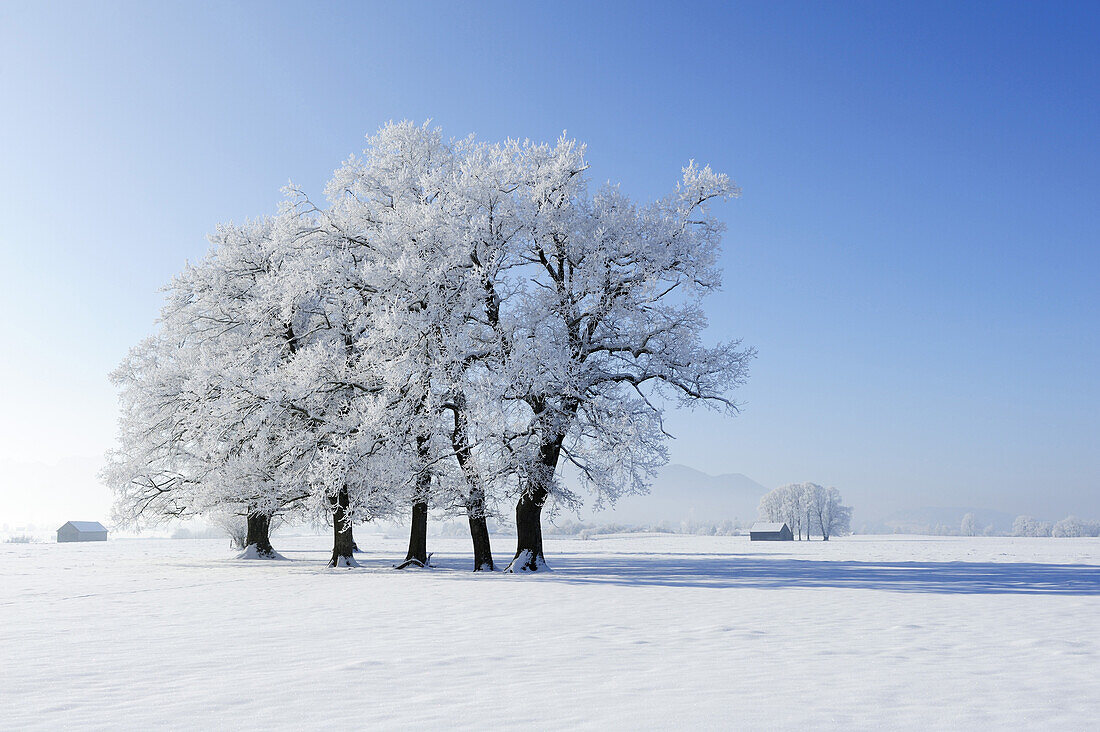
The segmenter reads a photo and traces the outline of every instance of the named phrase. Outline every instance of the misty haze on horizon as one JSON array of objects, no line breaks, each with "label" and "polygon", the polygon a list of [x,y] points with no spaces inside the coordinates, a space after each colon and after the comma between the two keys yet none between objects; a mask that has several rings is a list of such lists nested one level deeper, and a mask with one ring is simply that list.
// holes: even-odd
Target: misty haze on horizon
[{"label": "misty haze on horizon", "polygon": [[[642,526],[689,523],[714,524],[729,520],[747,524],[757,519],[757,506],[761,496],[781,484],[767,485],[737,471],[713,475],[684,464],[670,463],[659,470],[648,494],[623,496],[614,507],[597,510],[588,503],[576,514],[560,510],[554,520]],[[32,525],[39,531],[55,528],[68,520],[109,520],[112,497],[110,491],[95,479],[103,458],[76,457],[52,463],[0,460],[0,530],[13,531]],[[1078,505],[1066,506],[1056,502],[1029,501],[1025,506],[1012,502],[951,501],[939,492],[898,497],[855,491],[838,484],[846,505],[853,507],[852,528],[858,532],[878,532],[946,526],[957,528],[963,515],[973,512],[980,527],[991,525],[998,531],[1008,531],[1016,515],[1031,515],[1041,520],[1056,521],[1071,514],[1086,519],[1100,519],[1100,500],[1092,494]],[[823,482],[808,476],[783,482]],[[1040,500],[1045,494],[1037,489],[1033,497]]]}]

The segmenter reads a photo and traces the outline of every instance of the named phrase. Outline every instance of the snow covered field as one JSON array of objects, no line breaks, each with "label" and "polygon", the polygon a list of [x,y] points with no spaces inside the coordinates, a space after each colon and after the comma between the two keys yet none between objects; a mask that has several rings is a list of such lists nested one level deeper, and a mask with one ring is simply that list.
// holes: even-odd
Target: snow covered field
[{"label": "snow covered field", "polygon": [[[1100,716],[1100,539],[854,537],[823,543],[751,543],[742,537],[616,536],[592,540],[548,540],[547,558],[556,571],[539,577],[467,573],[469,550],[465,539],[432,537],[437,570],[395,572],[388,567],[404,555],[404,541],[358,531],[364,569],[327,570],[328,537],[276,537],[275,545],[291,562],[234,561],[224,541],[116,540],[99,544],[0,544],[0,727],[14,729],[103,728],[243,729],[288,728],[734,728],[755,727],[962,728],[1091,727]],[[512,540],[494,536],[498,560],[505,559]]]}]

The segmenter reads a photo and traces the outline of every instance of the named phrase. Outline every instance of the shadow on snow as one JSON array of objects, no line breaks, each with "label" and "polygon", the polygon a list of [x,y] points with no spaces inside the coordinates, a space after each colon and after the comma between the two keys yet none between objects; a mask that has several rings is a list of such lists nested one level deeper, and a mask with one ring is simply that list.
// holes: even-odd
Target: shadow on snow
[{"label": "shadow on snow", "polygon": [[[804,588],[815,589],[865,589],[917,593],[962,594],[1015,594],[1100,596],[1100,565],[1005,562],[891,562],[812,560],[763,557],[747,554],[689,554],[643,553],[593,555],[588,553],[552,552],[546,557],[553,571],[530,577],[535,580],[574,584],[676,587],[708,589],[737,588],[774,589]],[[452,579],[474,576],[469,556],[437,553],[432,557],[433,576]],[[355,555],[362,568],[370,570],[391,569],[401,558],[369,550]],[[512,555],[495,557],[498,570],[506,566]],[[289,551],[293,554],[325,554],[329,551]]]},{"label": "shadow on snow", "polygon": [[870,589],[901,592],[955,594],[993,594],[1100,595],[1100,566],[1088,565],[1021,563],[825,561],[789,559],[766,559],[741,555],[672,556],[640,554],[598,557],[568,556],[550,557],[555,579],[572,583],[642,585],[675,587],[784,589],[791,588]]}]

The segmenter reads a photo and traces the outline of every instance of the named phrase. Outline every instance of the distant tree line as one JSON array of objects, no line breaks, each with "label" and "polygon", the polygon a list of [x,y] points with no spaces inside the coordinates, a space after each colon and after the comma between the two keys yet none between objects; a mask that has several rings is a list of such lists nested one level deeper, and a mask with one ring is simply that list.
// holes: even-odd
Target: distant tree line
[{"label": "distant tree line", "polygon": [[606,534],[649,533],[659,533],[704,536],[737,536],[745,533],[748,527],[738,519],[711,522],[692,520],[684,520],[679,522],[663,521],[653,524],[622,524],[614,523],[600,524],[571,521],[560,522],[548,528],[548,534],[563,536],[576,536],[583,538]]},{"label": "distant tree line", "polygon": [[920,534],[942,536],[981,536],[1054,537],[1058,538],[1075,537],[1091,537],[1100,536],[1100,521],[1083,520],[1073,516],[1054,522],[1040,520],[1028,515],[1018,516],[1014,521],[1011,530],[998,529],[992,524],[980,526],[974,513],[967,512],[957,526],[944,523],[932,525],[895,527],[890,533]]},{"label": "distant tree line", "polygon": [[758,508],[759,517],[765,521],[786,523],[800,540],[804,537],[808,540],[812,534],[819,534],[826,542],[831,536],[851,533],[851,507],[843,505],[840,491],[834,487],[826,488],[814,483],[792,483],[774,489],[761,498]]},{"label": "distant tree line", "polygon": [[1012,536],[1025,537],[1051,537],[1062,538],[1085,537],[1095,537],[1100,536],[1100,521],[1083,520],[1073,516],[1069,516],[1057,522],[1041,521],[1027,515],[1021,515],[1014,520],[1012,532]]}]

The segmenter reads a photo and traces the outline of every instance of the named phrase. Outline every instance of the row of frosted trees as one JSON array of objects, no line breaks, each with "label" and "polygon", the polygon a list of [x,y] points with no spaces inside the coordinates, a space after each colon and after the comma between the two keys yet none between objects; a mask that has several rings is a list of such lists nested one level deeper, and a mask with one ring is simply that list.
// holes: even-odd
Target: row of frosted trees
[{"label": "row of frosted trees", "polygon": [[842,504],[842,496],[836,487],[827,488],[813,483],[792,483],[774,489],[761,498],[758,508],[759,516],[766,521],[785,522],[801,541],[803,534],[808,541],[812,533],[820,534],[826,542],[833,535],[850,534],[851,508]]},{"label": "row of frosted trees", "polygon": [[[542,526],[544,508],[572,508],[586,495],[601,503],[644,488],[665,458],[662,410],[668,403],[737,412],[730,393],[744,381],[753,352],[736,342],[705,346],[701,298],[721,285],[716,261],[723,227],[707,206],[739,192],[727,177],[689,163],[673,193],[649,204],[636,204],[612,185],[589,191],[584,147],[564,137],[553,144],[444,139],[440,130],[404,122],[385,126],[335,172],[320,204],[292,186],[275,216],[217,227],[207,256],[171,281],[157,332],[135,348],[112,376],[122,395],[120,447],[111,453],[103,476],[116,492],[116,522],[136,527],[192,516],[245,516],[253,555],[274,556],[269,536],[272,519],[325,519],[333,526],[332,566],[353,566],[353,524],[405,516],[412,522],[406,563],[425,565],[428,514],[468,517],[475,571],[494,569],[486,519],[513,515],[519,544],[509,569],[534,571],[544,567]],[[577,477],[574,492],[559,480],[566,464]]]},{"label": "row of frosted trees", "polygon": [[[1025,537],[1055,537],[1059,538],[1090,537],[1100,536],[1100,521],[1083,520],[1071,515],[1055,523],[1038,520],[1031,516],[1021,515],[1014,520],[1012,532],[1012,536]],[[963,535],[976,535],[967,533],[964,520]]]}]

